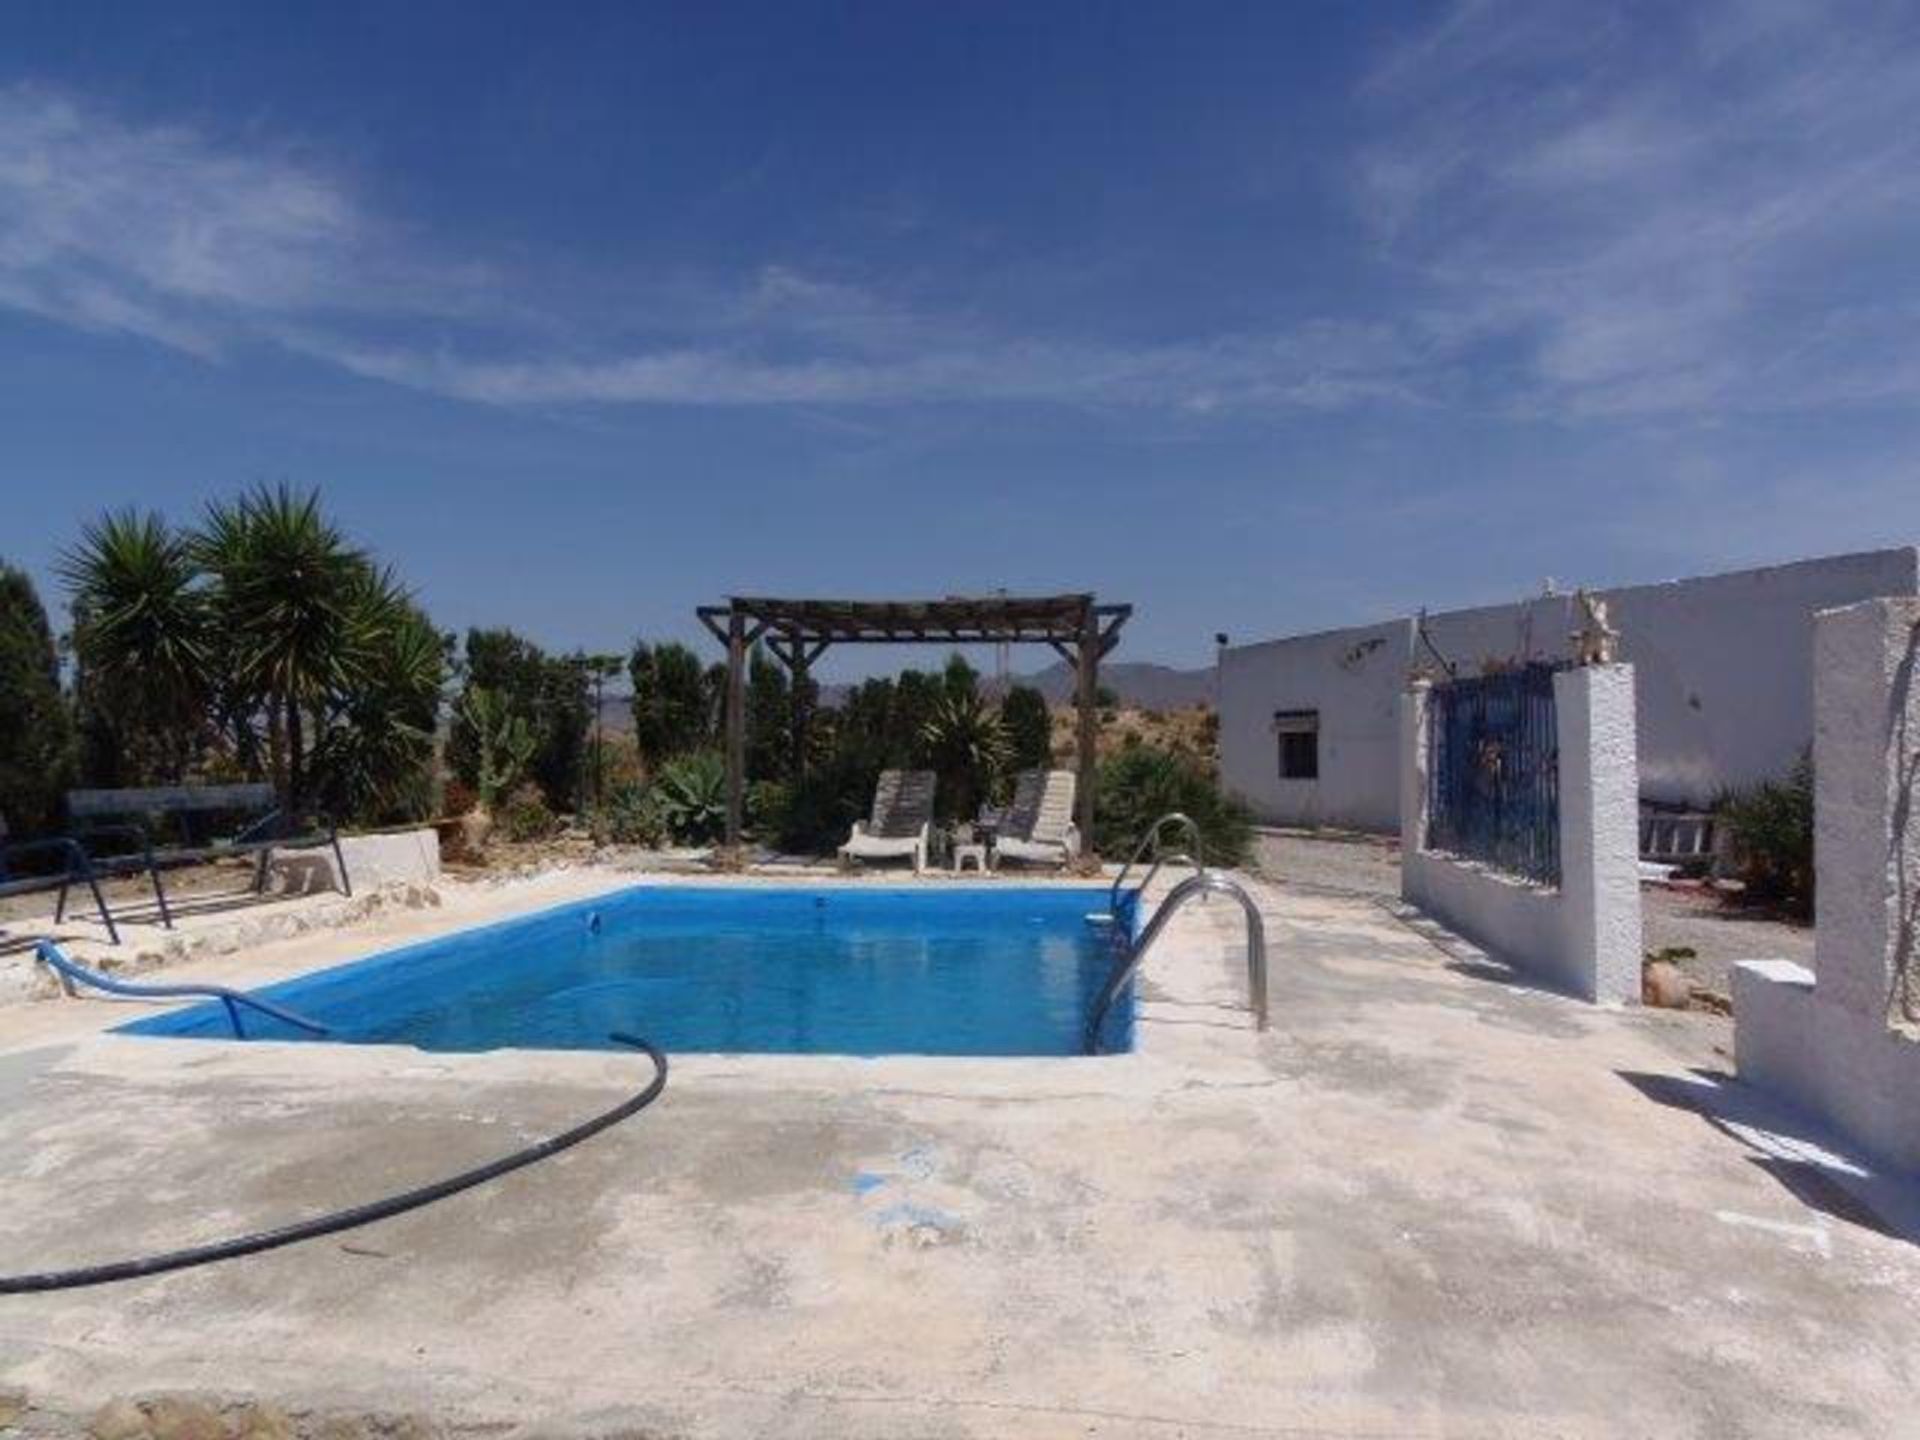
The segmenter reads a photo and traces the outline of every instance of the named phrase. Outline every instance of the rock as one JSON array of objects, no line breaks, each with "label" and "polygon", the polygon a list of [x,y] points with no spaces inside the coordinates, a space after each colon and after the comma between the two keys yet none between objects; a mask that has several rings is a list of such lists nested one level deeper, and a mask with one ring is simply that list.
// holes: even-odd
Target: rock
[{"label": "rock", "polygon": [[204,1402],[173,1397],[161,1397],[149,1402],[147,1409],[147,1433],[155,1440],[228,1440],[226,1426],[216,1410]]},{"label": "rock", "polygon": [[115,1397],[95,1412],[88,1425],[88,1433],[95,1440],[141,1440],[149,1434],[146,1415],[137,1404],[125,1397]]},{"label": "rock", "polygon": [[1670,961],[1656,960],[1643,964],[1642,1003],[1651,1007],[1679,1009],[1687,1008],[1691,1000],[1692,986],[1680,969]]},{"label": "rock", "polygon": [[235,1440],[296,1440],[297,1432],[292,1420],[283,1412],[269,1404],[253,1403],[241,1407],[232,1417]]},{"label": "rock", "polygon": [[1692,988],[1691,1001],[1693,1008],[1710,1012],[1727,1018],[1733,1015],[1732,999],[1726,994],[1697,985]]},{"label": "rock", "polygon": [[495,825],[491,812],[477,805],[460,819],[462,848],[465,853],[475,855],[482,854]]}]

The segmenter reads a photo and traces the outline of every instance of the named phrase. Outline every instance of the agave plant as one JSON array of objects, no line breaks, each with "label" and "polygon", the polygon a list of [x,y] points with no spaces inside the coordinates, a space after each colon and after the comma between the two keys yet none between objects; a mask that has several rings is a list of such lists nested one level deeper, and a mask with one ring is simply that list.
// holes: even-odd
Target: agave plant
[{"label": "agave plant", "polygon": [[724,835],[726,818],[726,769],[722,756],[713,752],[699,752],[678,757],[664,766],[653,786],[654,803],[667,832],[677,844],[688,845],[712,844]]}]

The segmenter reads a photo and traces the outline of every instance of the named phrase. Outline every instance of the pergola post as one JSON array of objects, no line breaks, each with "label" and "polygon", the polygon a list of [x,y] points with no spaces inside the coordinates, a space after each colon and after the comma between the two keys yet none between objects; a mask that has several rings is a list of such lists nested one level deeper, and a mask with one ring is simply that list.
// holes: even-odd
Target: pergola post
[{"label": "pergola post", "polygon": [[744,682],[746,653],[745,618],[736,607],[729,611],[727,633],[727,685],[725,710],[727,783],[726,790],[726,844],[732,850],[742,842],[744,798],[745,735],[745,705]]},{"label": "pergola post", "polygon": [[1078,775],[1076,791],[1076,824],[1080,832],[1083,855],[1092,856],[1095,801],[1097,730],[1097,674],[1102,645],[1099,617],[1089,599],[1080,622],[1077,663],[1078,746]]},{"label": "pergola post", "polygon": [[790,676],[792,743],[791,774],[796,781],[806,770],[811,709],[809,689],[809,663],[803,647],[796,643],[792,649],[789,665]]}]

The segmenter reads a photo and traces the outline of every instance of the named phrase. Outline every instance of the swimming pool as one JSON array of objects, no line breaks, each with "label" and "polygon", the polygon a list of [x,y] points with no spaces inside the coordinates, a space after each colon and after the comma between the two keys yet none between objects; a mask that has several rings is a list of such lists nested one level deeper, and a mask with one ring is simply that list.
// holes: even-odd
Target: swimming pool
[{"label": "swimming pool", "polygon": [[[856,1055],[1078,1055],[1089,1007],[1113,964],[1113,927],[1090,924],[1087,916],[1107,910],[1106,889],[996,885],[978,888],[645,886],[434,939],[261,988],[256,993],[328,1026],[334,1042],[407,1044],[429,1051],[482,1051],[502,1048],[615,1049],[609,1030],[637,1032],[671,1053],[814,1053]],[[232,1039],[232,1026],[217,1000],[119,1026],[140,1035]],[[1107,1051],[1131,1048],[1132,998],[1124,996],[1102,1030]],[[315,1038],[272,1018],[248,1013],[247,1038],[311,1041]],[[1131,896],[1121,924],[1131,926]]]}]

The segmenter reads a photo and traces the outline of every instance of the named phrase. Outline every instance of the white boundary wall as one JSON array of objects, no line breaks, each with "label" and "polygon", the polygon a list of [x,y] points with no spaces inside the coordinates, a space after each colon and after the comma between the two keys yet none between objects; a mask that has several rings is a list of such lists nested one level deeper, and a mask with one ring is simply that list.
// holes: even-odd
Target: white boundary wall
[{"label": "white boundary wall", "polygon": [[[340,847],[347,869],[347,877],[356,893],[396,884],[433,884],[442,873],[438,833],[428,826],[412,830],[340,837]],[[274,852],[270,868],[281,892],[308,894],[324,890],[343,891],[334,854],[326,845]]]},{"label": "white boundary wall", "polygon": [[[1920,550],[1904,547],[1600,592],[1620,633],[1619,659],[1635,666],[1640,786],[1647,799],[1705,806],[1723,788],[1782,776],[1812,738],[1812,634],[1816,612],[1878,597],[1920,595]],[[1231,647],[1221,657],[1221,768],[1224,785],[1247,801],[1261,819],[1280,824],[1331,825],[1387,832],[1401,828],[1394,779],[1398,767],[1396,713],[1409,666],[1422,657],[1412,619]],[[1427,628],[1437,647],[1469,677],[1494,664],[1564,659],[1580,619],[1570,594],[1430,614]],[[1321,777],[1318,783],[1280,780],[1273,712],[1297,708],[1321,712]]]},{"label": "white boundary wall", "polygon": [[1816,624],[1815,761],[1817,927],[1814,971],[1786,961],[1747,962],[1735,968],[1736,1063],[1742,1078],[1781,1095],[1834,1125],[1873,1158],[1900,1170],[1920,1171],[1920,1034],[1895,1028],[1920,1010],[1920,674],[1920,599],[1891,597],[1822,613]]},{"label": "white boundary wall", "polygon": [[1637,782],[1633,667],[1609,665],[1562,671],[1553,680],[1558,731],[1561,883],[1557,888],[1535,884],[1426,848],[1430,740],[1426,716],[1430,687],[1419,681],[1403,697],[1401,731],[1401,798],[1403,898],[1520,970],[1551,986],[1599,1003],[1633,1003],[1640,997],[1641,919],[1637,851]]}]

